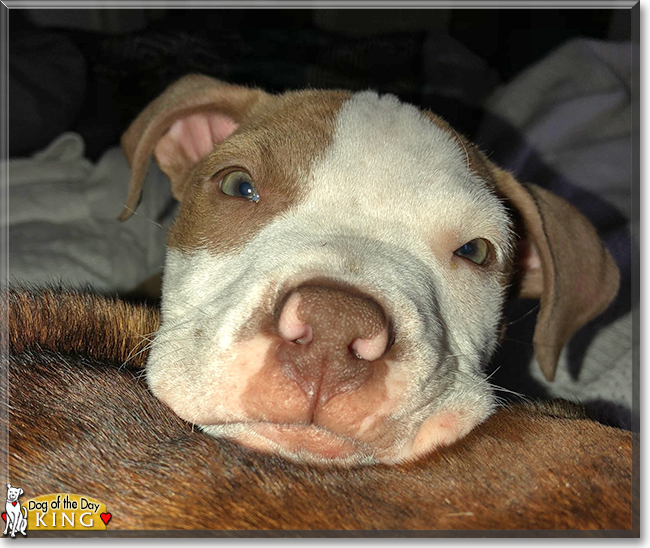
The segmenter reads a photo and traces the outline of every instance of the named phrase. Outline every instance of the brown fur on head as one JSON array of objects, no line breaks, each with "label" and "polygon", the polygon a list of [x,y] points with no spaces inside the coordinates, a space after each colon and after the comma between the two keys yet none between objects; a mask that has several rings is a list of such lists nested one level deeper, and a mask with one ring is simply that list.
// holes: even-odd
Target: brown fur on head
[{"label": "brown fur on head", "polygon": [[[84,493],[106,504],[113,516],[108,530],[134,529],[143,530],[203,529],[218,530],[392,530],[511,529],[631,529],[631,433],[588,421],[577,407],[564,403],[515,406],[503,409],[455,445],[433,454],[418,463],[348,469],[319,469],[252,452],[227,441],[216,440],[192,428],[151,395],[137,373],[119,366],[140,338],[156,326],[156,315],[148,309],[103,298],[52,292],[38,295],[16,292],[10,300],[10,334],[9,394],[3,384],[3,397],[9,396],[8,424],[0,424],[9,431],[9,479],[24,488],[27,498],[54,492]],[[71,321],[71,310],[79,311],[90,332],[107,334],[102,345],[95,337],[72,344],[79,324]],[[45,325],[59,337],[46,339],[47,350],[43,349],[40,328]],[[122,329],[106,328],[117,319]],[[29,318],[30,322],[15,322],[16,318]]]}]

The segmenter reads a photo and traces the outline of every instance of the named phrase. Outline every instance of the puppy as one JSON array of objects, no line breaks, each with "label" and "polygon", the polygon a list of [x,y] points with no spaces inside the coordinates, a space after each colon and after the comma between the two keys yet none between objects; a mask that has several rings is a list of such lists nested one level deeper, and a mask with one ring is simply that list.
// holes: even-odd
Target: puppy
[{"label": "puppy", "polygon": [[24,536],[26,536],[27,518],[27,510],[23,508],[18,500],[23,493],[23,488],[14,488],[9,484],[7,484],[7,501],[5,506],[6,510],[6,524],[3,535],[7,535],[8,531],[12,537],[15,537],[16,533],[19,532]]},{"label": "puppy", "polygon": [[309,90],[276,95],[224,83],[201,75],[189,75],[171,86],[142,112],[123,136],[122,144],[133,171],[123,221],[135,210],[151,155],[168,176],[181,210],[169,234],[162,290],[162,320],[146,367],[151,391],[179,415],[210,434],[299,461],[346,464],[393,463],[416,458],[462,437],[492,413],[496,404],[483,370],[498,344],[504,300],[511,294],[541,300],[533,343],[537,359],[547,379],[553,379],[559,353],[573,333],[605,309],[618,291],[618,270],[590,223],[566,201],[534,185],[522,184],[495,165],[440,118],[388,95]]}]

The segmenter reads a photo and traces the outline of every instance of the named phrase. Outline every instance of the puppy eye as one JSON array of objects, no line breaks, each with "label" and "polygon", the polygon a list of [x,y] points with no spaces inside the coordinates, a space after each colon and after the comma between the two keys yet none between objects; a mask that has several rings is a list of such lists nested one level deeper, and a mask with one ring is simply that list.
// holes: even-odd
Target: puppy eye
[{"label": "puppy eye", "polygon": [[458,256],[469,260],[478,265],[482,265],[486,263],[490,255],[490,247],[487,241],[482,238],[477,238],[468,242],[456,250],[454,254]]},{"label": "puppy eye", "polygon": [[249,174],[243,171],[232,171],[224,176],[219,183],[221,191],[225,194],[230,196],[247,198],[250,201],[257,203],[260,198]]}]

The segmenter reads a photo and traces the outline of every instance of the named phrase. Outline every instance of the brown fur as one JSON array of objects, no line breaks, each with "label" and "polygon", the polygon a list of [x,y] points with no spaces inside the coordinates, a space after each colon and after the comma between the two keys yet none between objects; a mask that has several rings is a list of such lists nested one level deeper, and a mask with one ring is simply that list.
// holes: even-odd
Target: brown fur
[{"label": "brown fur", "polygon": [[10,351],[16,354],[30,350],[58,352],[62,355],[80,355],[107,360],[119,365],[127,362],[129,367],[138,368],[144,366],[148,352],[139,353],[159,326],[159,313],[157,309],[145,306],[135,306],[119,299],[61,289],[44,289],[36,291],[10,289],[4,292],[2,301],[3,317],[7,319]]},{"label": "brown fur", "polygon": [[[131,125],[122,137],[121,144],[132,170],[131,182],[125,207],[120,216],[120,220],[126,220],[133,214],[139,202],[145,177],[152,153],[158,142],[176,119],[198,112],[217,111],[224,113],[238,123],[244,121],[248,112],[254,111],[268,96],[263,91],[230,85],[219,86],[220,81],[198,74],[192,74],[169,86],[164,93],[150,104],[146,108]],[[164,170],[171,180],[173,193],[180,201],[182,197],[187,176],[187,166],[179,166],[171,162]],[[224,89],[230,91],[224,94]],[[172,110],[169,105],[175,105]]]},{"label": "brown fur", "polygon": [[536,185],[520,183],[509,173],[489,163],[493,179],[510,204],[520,215],[524,226],[526,239],[535,250],[541,264],[541,268],[531,268],[523,272],[520,288],[520,296],[524,298],[540,298],[540,306],[533,341],[536,357],[546,380],[553,380],[561,350],[575,332],[604,311],[617,294],[620,280],[619,270],[610,253],[603,245],[593,225],[574,207],[565,200]]},{"label": "brown fur", "polygon": [[351,530],[556,529],[619,529],[638,536],[638,521],[632,532],[632,434],[587,420],[575,406],[564,403],[522,405],[502,410],[459,442],[420,461],[395,467],[379,466],[344,469],[327,469],[291,464],[273,456],[257,454],[227,441],[214,439],[193,429],[152,396],[136,371],[120,366],[143,335],[157,328],[156,311],[101,297],[47,291],[39,293],[11,292],[9,296],[9,410],[2,415],[9,418],[9,479],[24,489],[26,498],[59,491],[85,494],[105,503],[113,516],[108,529],[168,530],[181,529],[257,530]]},{"label": "brown fur", "polygon": [[[311,163],[323,153],[332,138],[335,114],[347,93],[336,94],[314,91],[282,95],[269,101],[266,110],[242,126],[207,158],[191,176],[182,202],[177,222],[170,229],[168,245],[189,250],[204,246],[216,252],[225,252],[242,246],[273,220],[299,200],[303,193],[301,185]],[[250,175],[260,195],[260,201],[256,203],[224,195],[218,188],[219,174],[232,167],[244,168]],[[309,124],[312,129],[307,140],[299,127]]]}]

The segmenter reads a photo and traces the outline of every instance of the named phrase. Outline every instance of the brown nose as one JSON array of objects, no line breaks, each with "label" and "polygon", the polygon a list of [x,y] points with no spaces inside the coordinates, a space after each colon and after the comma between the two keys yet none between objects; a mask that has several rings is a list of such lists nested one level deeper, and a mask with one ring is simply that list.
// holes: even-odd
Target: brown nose
[{"label": "brown nose", "polygon": [[277,320],[277,332],[286,342],[279,346],[277,356],[286,375],[297,382],[308,397],[314,399],[314,403],[322,405],[336,394],[356,390],[369,380],[373,371],[372,362],[382,357],[388,349],[389,341],[388,321],[382,307],[371,298],[354,293],[345,288],[310,285],[303,285],[293,291],[284,302]]}]

